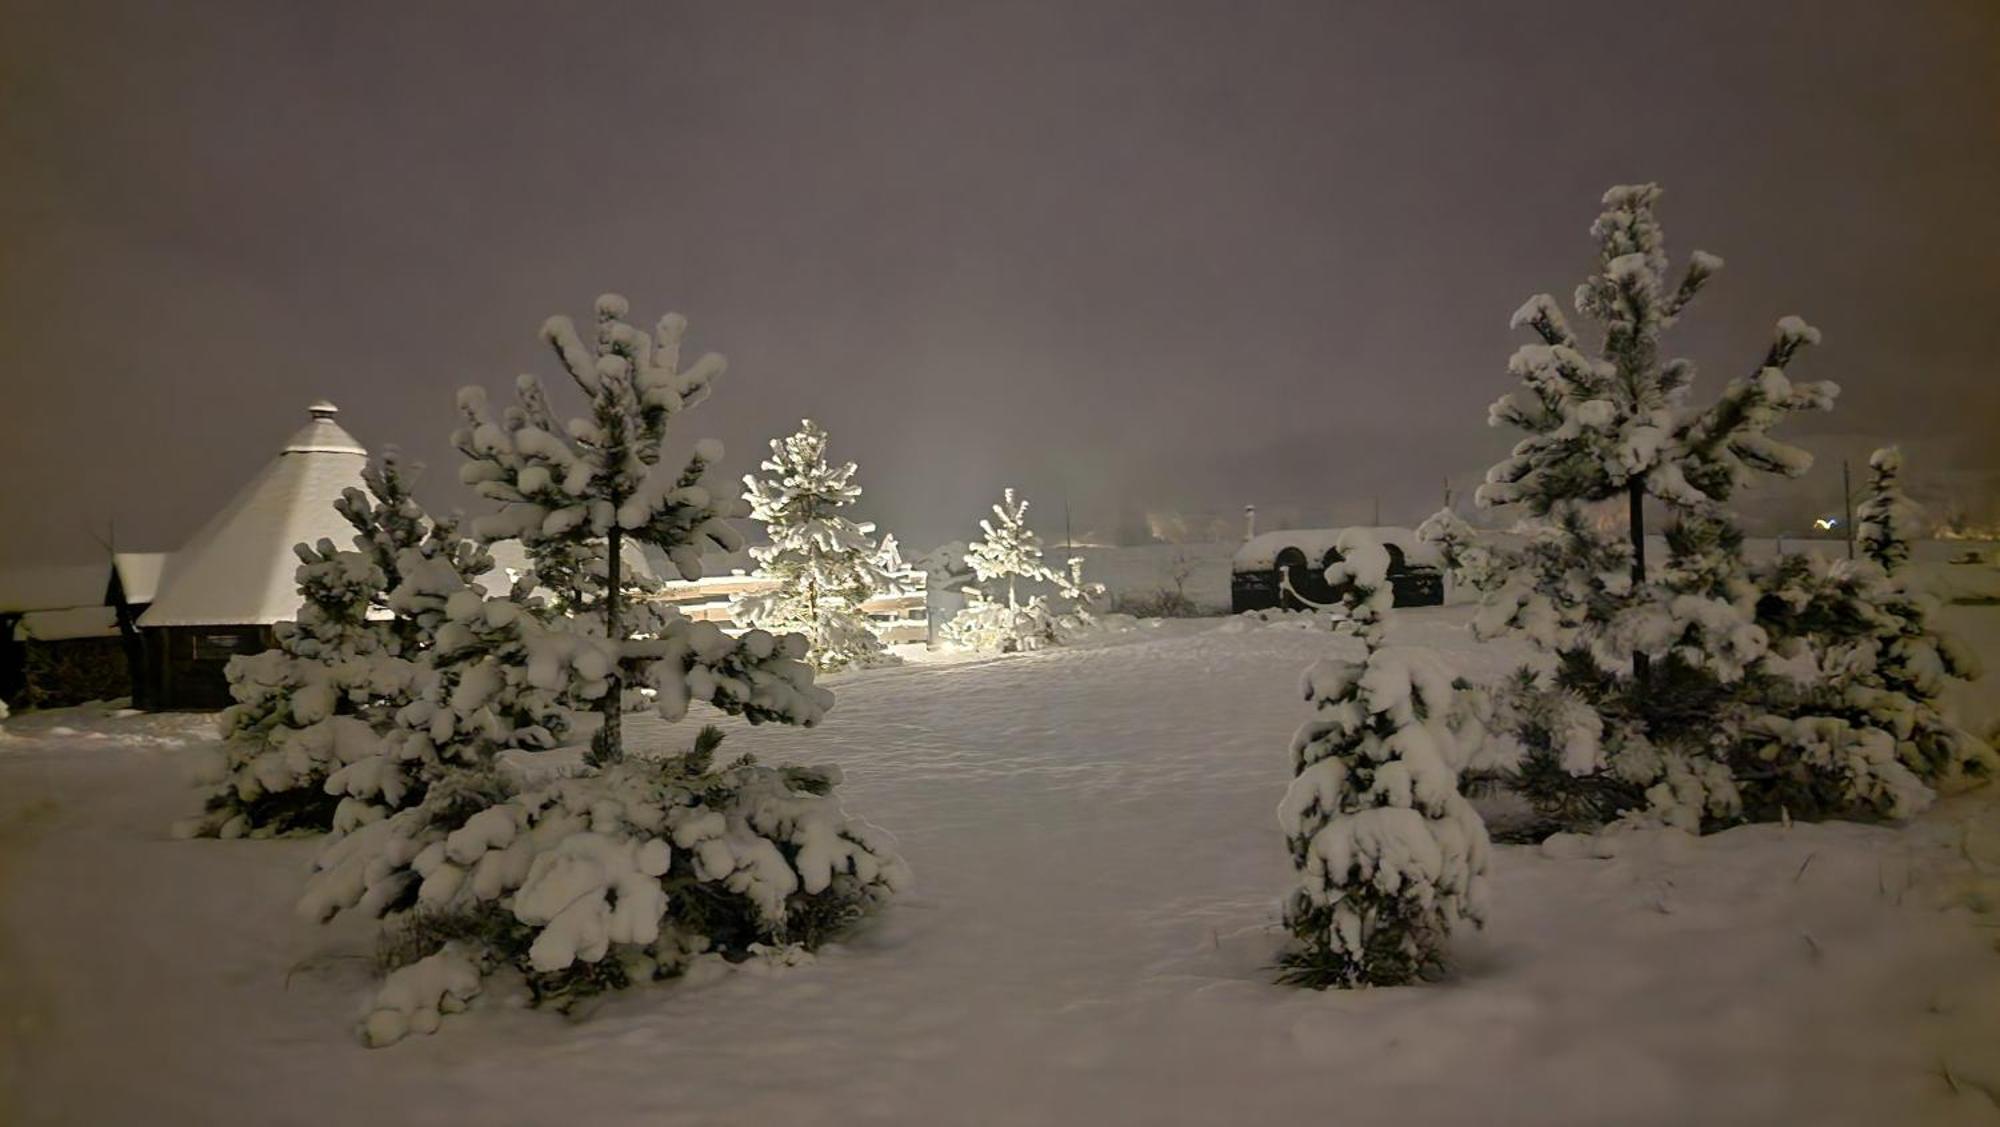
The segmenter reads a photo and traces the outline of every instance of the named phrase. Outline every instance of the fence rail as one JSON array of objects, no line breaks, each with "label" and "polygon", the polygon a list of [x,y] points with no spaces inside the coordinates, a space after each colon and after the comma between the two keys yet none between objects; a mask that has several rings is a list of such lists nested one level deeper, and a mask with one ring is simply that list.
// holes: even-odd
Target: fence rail
[{"label": "fence rail", "polygon": [[[673,605],[690,619],[720,623],[727,629],[737,628],[729,614],[731,602],[740,597],[777,590],[777,580],[754,574],[734,573],[691,581],[679,580],[667,582],[649,599]],[[860,610],[873,622],[884,643],[895,644],[930,641],[928,597],[924,573],[912,571],[891,576],[904,590],[876,596],[863,603]]]}]

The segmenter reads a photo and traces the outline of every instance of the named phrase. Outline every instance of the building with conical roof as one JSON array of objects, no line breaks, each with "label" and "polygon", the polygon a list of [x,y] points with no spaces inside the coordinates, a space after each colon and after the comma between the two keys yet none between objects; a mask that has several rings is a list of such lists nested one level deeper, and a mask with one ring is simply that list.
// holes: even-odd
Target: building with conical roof
[{"label": "building with conical roof", "polygon": [[300,605],[295,575],[299,562],[293,546],[328,539],[346,548],[354,531],[333,506],[347,488],[362,488],[368,453],[335,419],[337,408],[323,400],[309,408],[311,419],[237,495],[166,561],[152,606],[137,620],[145,638],[146,668],[145,705],[157,709],[218,708],[231,703],[224,669],[232,656],[260,651],[272,645],[271,625],[294,618]]}]

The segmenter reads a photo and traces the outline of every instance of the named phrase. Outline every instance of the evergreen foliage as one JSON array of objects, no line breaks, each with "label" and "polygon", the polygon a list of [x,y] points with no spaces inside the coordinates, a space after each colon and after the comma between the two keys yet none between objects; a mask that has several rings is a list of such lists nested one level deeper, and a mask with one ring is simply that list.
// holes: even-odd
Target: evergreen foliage
[{"label": "evergreen foliage", "polygon": [[1915,507],[1900,490],[1901,455],[1891,447],[1874,453],[1872,481],[1856,512],[1862,559],[1824,563],[1803,556],[1785,557],[1764,572],[1758,613],[1777,650],[1811,674],[1799,691],[1800,708],[1839,720],[1870,742],[1870,754],[1879,757],[1884,743],[1895,760],[1925,783],[1950,789],[1991,779],[2000,765],[1991,744],[1953,722],[1942,710],[1941,698],[1950,680],[1975,681],[1982,673],[1976,656],[1930,622],[1936,603],[1914,583],[1908,571],[1911,532],[1917,527]]},{"label": "evergreen foliage", "polygon": [[[1632,807],[1687,830],[1783,817],[1903,817],[1927,803],[1938,751],[1900,753],[1897,729],[1917,726],[1882,714],[1907,710],[1908,679],[1872,698],[1854,680],[1852,636],[1900,598],[1871,580],[1788,560],[1765,572],[1749,568],[1728,500],[1759,475],[1796,476],[1810,466],[1810,455],[1771,436],[1772,429],[1794,411],[1830,408],[1837,387],[1791,380],[1787,366],[1820,334],[1797,317],[1782,318],[1755,374],[1732,382],[1706,407],[1692,399],[1692,364],[1663,357],[1661,338],[1720,268],[1720,260],[1698,251],[1671,287],[1653,185],[1612,188],[1592,232],[1599,242],[1598,268],[1576,292],[1575,311],[1597,330],[1594,355],[1546,294],[1530,300],[1513,319],[1540,339],[1518,350],[1509,366],[1524,386],[1495,402],[1490,421],[1527,432],[1478,492],[1481,505],[1517,505],[1529,514],[1520,548],[1479,550],[1446,520],[1429,529],[1460,573],[1483,593],[1476,631],[1523,636],[1556,658],[1553,677],[1519,677],[1493,701],[1494,721],[1520,745],[1511,779],[1549,818],[1598,821]],[[1644,517],[1649,504],[1667,512],[1665,563],[1648,571]],[[1877,530],[1896,525],[1896,502],[1863,506]],[[1873,552],[1894,557],[1897,534],[1879,530]]]},{"label": "evergreen foliage", "polygon": [[964,589],[969,603],[947,626],[944,634],[949,641],[975,649],[1008,652],[1028,651],[1059,642],[1096,624],[1091,606],[1105,594],[1103,585],[1084,580],[1081,558],[1070,558],[1062,570],[1047,565],[1039,536],[1026,524],[1027,501],[1006,488],[1001,502],[993,506],[993,519],[980,521],[983,537],[971,544],[964,558],[978,582]]},{"label": "evergreen foliage", "polygon": [[1367,651],[1362,662],[1322,659],[1305,672],[1302,689],[1315,711],[1291,741],[1294,777],[1277,812],[1299,876],[1283,915],[1295,941],[1281,959],[1281,982],[1317,988],[1404,984],[1439,971],[1451,926],[1459,920],[1483,921],[1488,843],[1484,823],[1458,790],[1457,775],[1480,736],[1461,691],[1439,659],[1428,651],[1384,644],[1392,599],[1386,550],[1360,530],[1349,530],[1338,543],[1341,559],[1328,570],[1328,583],[1342,591],[1350,628],[1361,635]]},{"label": "evergreen foliage", "polygon": [[861,607],[871,596],[896,588],[880,557],[895,550],[892,538],[877,546],[871,539],[874,525],[851,520],[841,512],[858,501],[862,490],[853,482],[854,462],[832,465],[826,459],[827,433],[808,418],[794,435],[770,441],[771,456],[761,464],[765,477],[745,476],[750,515],[766,524],[770,544],[750,549],[764,573],[780,583],[776,591],[745,596],[733,604],[730,617],[742,625],[802,633],[808,640],[810,661],[823,671],[890,660]]},{"label": "evergreen foliage", "polygon": [[274,649],[232,659],[227,669],[234,703],[221,717],[225,743],[204,814],[175,827],[181,834],[230,837],[325,831],[333,826],[344,794],[330,782],[354,763],[382,758],[399,710],[419,694],[443,618],[441,606],[421,593],[426,583],[464,584],[491,567],[490,556],[457,533],[456,521],[430,519],[409,489],[415,475],[391,452],[363,471],[365,490],[348,488],[334,506],[355,530],[352,550],[339,550],[329,541],[296,545],[301,606],[294,621],[276,624]]},{"label": "evergreen foliage", "polygon": [[[682,370],[681,355],[687,321],[676,313],[662,317],[651,335],[626,322],[629,302],[610,293],[597,299],[593,337],[587,344],[568,316],[550,317],[541,335],[588,404],[588,414],[560,425],[540,379],[524,374],[516,382],[517,403],[495,418],[480,387],[467,387],[459,399],[469,424],[454,435],[454,444],[468,457],[460,478],[501,508],[475,522],[474,533],[486,542],[517,537],[535,560],[543,581],[601,617],[601,635],[611,643],[612,664],[605,685],[595,696],[602,717],[596,752],[609,762],[621,758],[624,687],[646,684],[647,647],[629,645],[660,626],[652,614],[622,615],[626,596],[621,555],[626,538],[661,549],[684,579],[700,578],[705,547],[736,551],[743,543],[726,518],[746,515],[742,502],[712,490],[705,481],[723,449],[714,439],[696,442],[678,468],[662,467],[670,421],[705,399],[727,364],[710,352]],[[589,579],[601,570],[602,580],[594,593]]]},{"label": "evergreen foliage", "polygon": [[[661,603],[624,604],[627,588],[615,564],[625,536],[661,549],[685,575],[699,575],[701,545],[739,545],[723,518],[740,509],[702,484],[721,447],[704,440],[680,470],[658,471],[666,423],[705,395],[720,358],[678,369],[683,321],[670,315],[651,338],[623,323],[624,300],[601,297],[595,350],[586,349],[565,319],[551,319],[543,333],[591,403],[591,415],[558,429],[532,376],[519,383],[521,403],[494,420],[475,388],[460,397],[472,424],[454,437],[469,459],[466,478],[501,507],[473,526],[483,538],[521,537],[537,566],[502,593],[434,569],[420,585],[407,576],[392,601],[402,614],[432,616],[435,640],[414,692],[376,754],[335,771],[325,786],[345,796],[299,908],[319,921],[346,912],[385,917],[384,982],[360,1030],[371,1046],[429,1030],[479,992],[482,976],[505,967],[521,973],[536,1000],[563,1007],[599,991],[677,974],[697,958],[791,957],[849,924],[908,880],[888,835],[846,815],[835,796],[837,769],[714,763],[721,732],[706,728],[682,754],[628,758],[614,724],[626,704],[650,704],[668,721],[682,720],[695,699],[754,723],[817,724],[833,697],[815,684],[804,636],[750,629],[737,638]],[[585,731],[591,710],[603,717],[582,768],[559,774],[509,765],[500,753],[552,748]]]}]

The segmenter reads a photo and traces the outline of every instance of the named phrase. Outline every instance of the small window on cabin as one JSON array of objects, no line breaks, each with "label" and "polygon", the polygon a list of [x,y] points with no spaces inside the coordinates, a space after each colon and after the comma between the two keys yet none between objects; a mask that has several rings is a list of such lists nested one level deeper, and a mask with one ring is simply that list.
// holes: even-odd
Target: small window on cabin
[{"label": "small window on cabin", "polygon": [[241,634],[195,634],[193,641],[193,657],[198,660],[223,660],[234,656],[243,650],[246,640]]}]

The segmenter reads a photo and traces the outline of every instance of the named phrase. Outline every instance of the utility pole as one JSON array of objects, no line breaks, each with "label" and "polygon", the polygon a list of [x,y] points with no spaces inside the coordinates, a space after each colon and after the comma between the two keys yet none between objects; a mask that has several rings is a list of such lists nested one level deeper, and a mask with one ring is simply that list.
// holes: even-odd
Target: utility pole
[{"label": "utility pole", "polygon": [[1070,507],[1069,500],[1065,494],[1064,501],[1065,527],[1065,541],[1064,548],[1066,553],[1073,550]]},{"label": "utility pole", "polygon": [[1371,498],[1371,527],[1379,527],[1381,524],[1381,512],[1379,496]]},{"label": "utility pole", "polygon": [[1844,520],[1843,526],[1846,538],[1847,550],[1847,557],[1851,562],[1855,557],[1855,543],[1854,520],[1849,460],[1842,458],[1842,469]]}]

